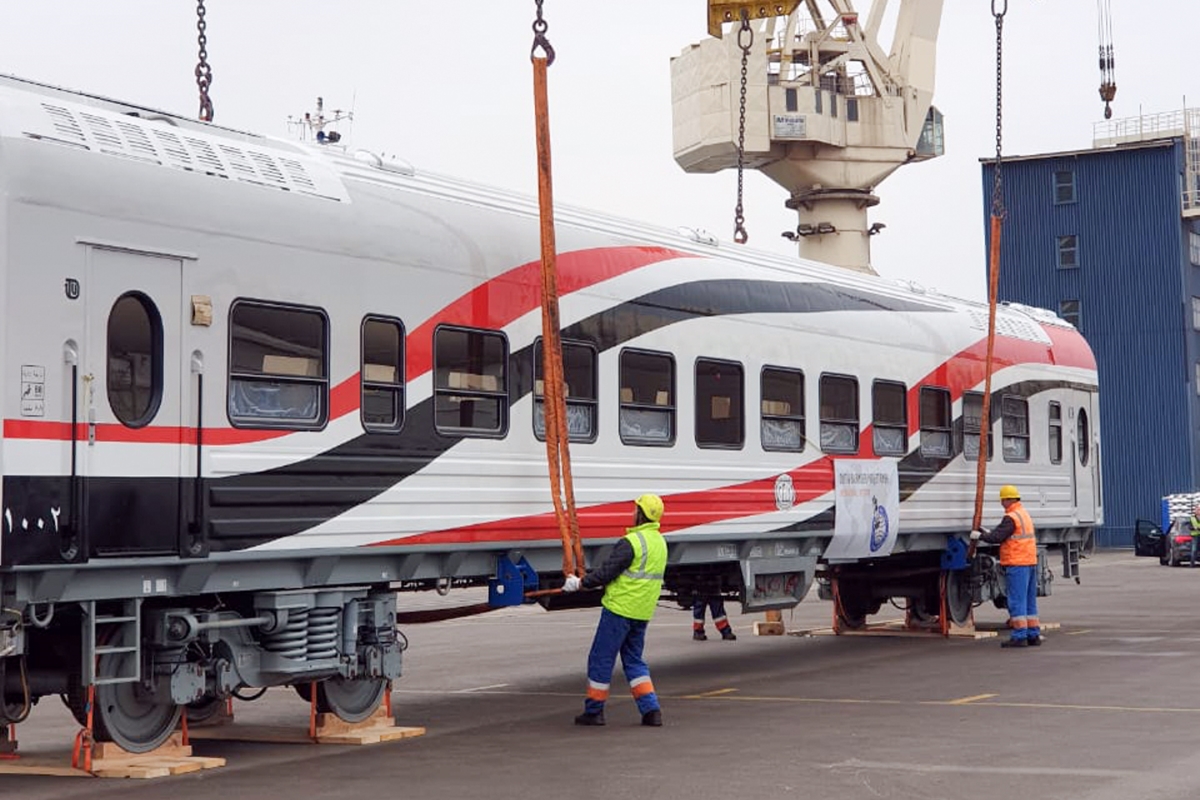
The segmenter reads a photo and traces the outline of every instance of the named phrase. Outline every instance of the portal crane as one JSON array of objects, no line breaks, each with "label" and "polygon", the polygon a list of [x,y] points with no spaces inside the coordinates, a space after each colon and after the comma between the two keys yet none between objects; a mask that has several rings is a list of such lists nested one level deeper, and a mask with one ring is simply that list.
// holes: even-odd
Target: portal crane
[{"label": "portal crane", "polygon": [[[868,209],[880,201],[872,190],[902,164],[926,160],[944,154],[943,117],[932,104],[937,40],[944,0],[902,0],[890,54],[876,42],[889,0],[874,0],[864,26],[851,0],[790,0],[786,2],[710,2],[710,39],[688,47],[672,61],[674,159],[688,172],[710,173],[742,164],[761,171],[790,192],[786,205],[798,212],[798,227],[782,235],[798,242],[801,257],[871,273],[869,238],[884,226],[868,226]],[[745,98],[742,102],[743,60],[745,64]]]}]

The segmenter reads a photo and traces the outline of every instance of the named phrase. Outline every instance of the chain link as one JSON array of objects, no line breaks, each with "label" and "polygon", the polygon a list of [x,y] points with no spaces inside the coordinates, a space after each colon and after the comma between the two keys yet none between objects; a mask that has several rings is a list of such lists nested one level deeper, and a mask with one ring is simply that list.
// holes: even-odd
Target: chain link
[{"label": "chain link", "polygon": [[532,25],[532,29],[535,35],[530,58],[537,58],[539,47],[543,52],[548,66],[554,63],[555,57],[555,52],[546,35],[548,28],[548,24],[543,18],[543,0],[535,0],[536,8],[536,18]]},{"label": "chain link", "polygon": [[1002,73],[1003,57],[1003,27],[1004,17],[1007,11],[1007,0],[992,0],[992,10],[996,27],[996,127],[995,131],[996,155],[994,170],[992,205],[992,216],[1003,219],[1006,215],[1004,204],[1002,178],[1003,89]]},{"label": "chain link", "polygon": [[753,43],[754,34],[750,23],[748,11],[743,9],[741,13],[741,26],[738,32],[737,42],[742,51],[741,66],[739,121],[737,155],[737,199],[734,218],[735,227],[733,239],[737,244],[745,244],[748,240],[748,234],[746,230],[743,203],[746,106],[748,66],[748,61]]},{"label": "chain link", "polygon": [[209,96],[209,89],[212,83],[212,70],[207,61],[206,15],[205,0],[197,0],[198,58],[198,63],[195,69],[195,74],[200,100],[199,118],[203,121],[212,122],[214,114],[213,104]]}]

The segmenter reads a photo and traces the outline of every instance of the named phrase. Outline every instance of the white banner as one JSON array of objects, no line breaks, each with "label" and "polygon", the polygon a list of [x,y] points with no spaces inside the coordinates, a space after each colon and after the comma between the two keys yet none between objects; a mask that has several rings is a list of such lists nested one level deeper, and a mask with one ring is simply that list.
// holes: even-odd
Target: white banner
[{"label": "white banner", "polygon": [[899,492],[897,462],[890,459],[874,460],[834,460],[836,502],[834,535],[824,554],[827,559],[854,559],[886,556],[891,553],[899,530]]}]

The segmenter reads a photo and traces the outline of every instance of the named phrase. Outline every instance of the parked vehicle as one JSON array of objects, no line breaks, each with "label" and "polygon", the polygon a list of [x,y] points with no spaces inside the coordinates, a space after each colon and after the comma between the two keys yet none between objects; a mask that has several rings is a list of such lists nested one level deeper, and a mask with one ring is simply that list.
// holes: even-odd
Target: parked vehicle
[{"label": "parked vehicle", "polygon": [[1134,542],[1135,556],[1142,557],[1157,556],[1162,564],[1166,564],[1166,537],[1160,525],[1149,520],[1143,519],[1137,519],[1135,525],[1135,531]]}]

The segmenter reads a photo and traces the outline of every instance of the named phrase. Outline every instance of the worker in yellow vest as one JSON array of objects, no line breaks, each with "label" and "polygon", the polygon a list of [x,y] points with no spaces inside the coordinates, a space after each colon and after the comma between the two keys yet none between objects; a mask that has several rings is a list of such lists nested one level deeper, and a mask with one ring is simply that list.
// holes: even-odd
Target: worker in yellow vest
[{"label": "worker in yellow vest", "polygon": [[1019,490],[1014,485],[1004,485],[999,490],[1000,500],[1005,510],[1005,517],[991,532],[984,529],[972,531],[970,539],[1000,545],[1000,563],[1005,570],[1007,607],[1009,612],[1011,637],[1000,643],[1002,647],[1039,646],[1041,642],[1037,605],[1037,546],[1035,529],[1032,519],[1021,503]]},{"label": "worker in yellow vest", "polygon": [[601,615],[588,658],[588,686],[583,713],[575,717],[576,725],[595,726],[605,725],[604,711],[616,658],[620,654],[624,672],[644,726],[662,726],[662,713],[643,654],[646,629],[658,603],[667,560],[667,545],[659,529],[664,509],[663,501],[657,495],[644,494],[635,501],[634,524],[617,543],[604,563],[581,579],[573,575],[567,577],[563,592],[604,587]]}]

